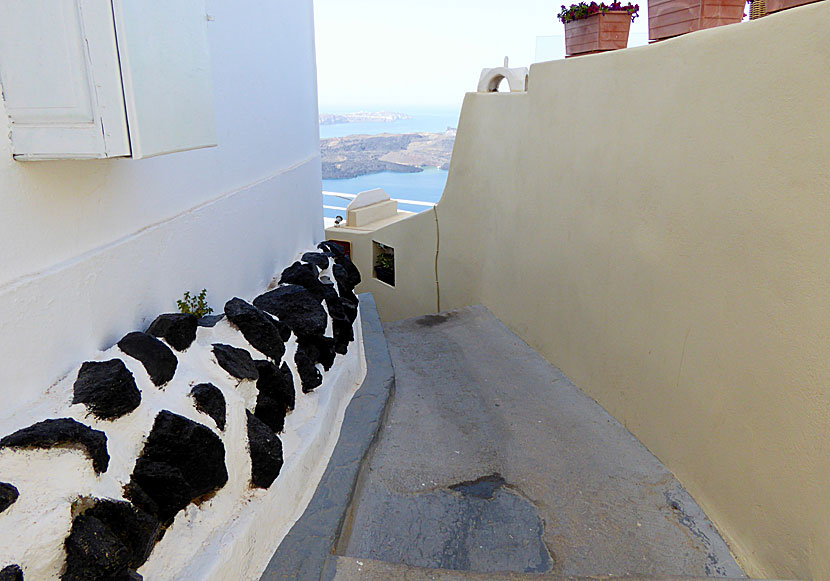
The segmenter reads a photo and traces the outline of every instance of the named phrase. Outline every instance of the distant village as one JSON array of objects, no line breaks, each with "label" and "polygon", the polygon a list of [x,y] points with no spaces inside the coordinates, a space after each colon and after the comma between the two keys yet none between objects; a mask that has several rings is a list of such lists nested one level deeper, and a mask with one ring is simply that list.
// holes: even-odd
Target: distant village
[{"label": "distant village", "polygon": [[331,125],[353,123],[384,123],[410,119],[413,117],[405,114],[394,112],[355,112],[357,113],[335,114],[320,114],[319,119],[320,125]]}]

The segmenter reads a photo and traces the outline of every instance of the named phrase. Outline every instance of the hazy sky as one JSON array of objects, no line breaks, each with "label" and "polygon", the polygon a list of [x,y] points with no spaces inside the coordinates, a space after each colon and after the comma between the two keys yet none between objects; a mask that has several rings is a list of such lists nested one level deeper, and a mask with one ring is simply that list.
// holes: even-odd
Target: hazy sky
[{"label": "hazy sky", "polygon": [[[511,66],[528,66],[535,61],[537,37],[555,35],[561,37],[544,41],[545,59],[560,58],[564,55],[563,25],[555,18],[563,1],[537,0],[315,0],[319,95],[321,112],[340,112],[349,110],[387,108],[459,108],[465,92],[474,91],[482,68],[500,66],[505,56],[509,56]],[[643,1],[640,16],[633,24],[630,45],[645,43],[647,28],[646,7]]]}]

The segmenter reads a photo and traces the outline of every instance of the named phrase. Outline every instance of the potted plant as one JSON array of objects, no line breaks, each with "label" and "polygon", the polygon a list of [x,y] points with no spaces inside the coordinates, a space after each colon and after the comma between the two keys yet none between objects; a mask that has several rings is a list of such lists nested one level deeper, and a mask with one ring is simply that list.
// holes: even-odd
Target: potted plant
[{"label": "potted plant", "polygon": [[638,16],[639,6],[631,3],[624,5],[619,2],[609,4],[593,2],[589,3],[581,2],[567,7],[563,5],[558,17],[565,27],[566,56],[572,56],[602,52],[626,48],[631,22]]},{"label": "potted plant", "polygon": [[767,14],[815,2],[819,0],[767,0],[766,5],[766,12]]},{"label": "potted plant", "polygon": [[381,281],[393,286],[395,285],[395,272],[394,253],[386,251],[388,252],[380,252],[376,258],[376,262],[374,267],[376,278]]},{"label": "potted plant", "polygon": [[661,40],[704,29],[741,22],[744,16],[746,0],[648,0],[649,39],[653,41]]}]

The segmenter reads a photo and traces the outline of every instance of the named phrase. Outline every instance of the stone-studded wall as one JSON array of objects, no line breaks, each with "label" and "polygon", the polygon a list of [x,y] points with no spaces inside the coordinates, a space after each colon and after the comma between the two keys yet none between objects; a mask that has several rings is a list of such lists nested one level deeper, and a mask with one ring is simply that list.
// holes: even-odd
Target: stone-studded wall
[{"label": "stone-studded wall", "polygon": [[224,314],[197,319],[194,315],[163,314],[144,332],[133,332],[50,389],[47,398],[28,418],[39,418],[0,438],[0,580],[25,578],[100,579],[211,577],[229,565],[239,578],[257,577],[284,533],[309,501],[336,438],[345,405],[358,386],[365,371],[359,337],[358,302],[353,290],[361,275],[336,245],[324,243],[284,270],[275,288],[248,302],[236,297],[225,303]]}]

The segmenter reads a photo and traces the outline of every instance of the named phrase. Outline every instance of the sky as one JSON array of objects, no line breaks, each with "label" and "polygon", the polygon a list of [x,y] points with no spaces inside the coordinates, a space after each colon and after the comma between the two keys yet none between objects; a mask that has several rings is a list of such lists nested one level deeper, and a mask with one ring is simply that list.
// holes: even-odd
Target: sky
[{"label": "sky", "polygon": [[[562,1],[532,0],[315,0],[315,10],[319,100],[321,113],[390,109],[411,111],[444,110],[459,110],[465,92],[475,91],[482,68],[501,67],[505,56],[509,56],[512,67],[529,66],[536,61],[537,37],[552,37],[539,40],[541,61],[564,57],[564,29],[556,17]],[[629,46],[645,44],[647,36],[646,2],[642,2],[639,16],[632,26]]]}]

